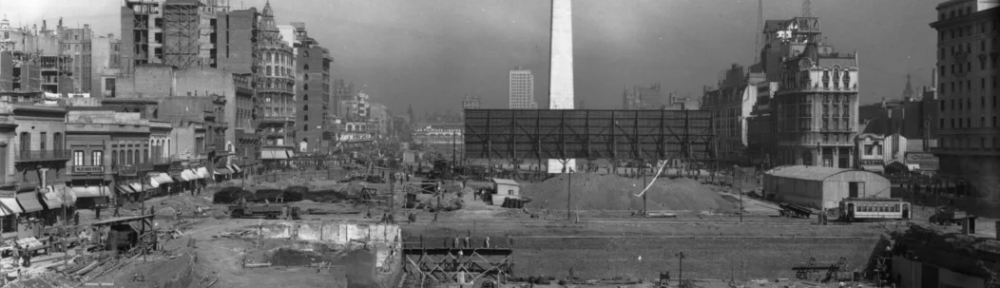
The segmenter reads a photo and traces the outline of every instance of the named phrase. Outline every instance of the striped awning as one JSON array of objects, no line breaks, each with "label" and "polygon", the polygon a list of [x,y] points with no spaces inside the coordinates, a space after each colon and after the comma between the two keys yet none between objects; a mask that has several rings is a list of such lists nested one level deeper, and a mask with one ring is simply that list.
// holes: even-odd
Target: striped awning
[{"label": "striped awning", "polygon": [[130,183],[129,185],[132,190],[136,192],[141,192],[146,191],[143,189],[143,185],[141,183],[133,182],[135,183]]},{"label": "striped awning", "polygon": [[131,194],[137,192],[131,188],[130,185],[126,184],[122,184],[117,186],[118,189],[121,194]]},{"label": "striped awning", "polygon": [[233,170],[233,173],[238,173],[242,172],[242,170],[238,165],[234,164],[229,165],[232,172]]}]

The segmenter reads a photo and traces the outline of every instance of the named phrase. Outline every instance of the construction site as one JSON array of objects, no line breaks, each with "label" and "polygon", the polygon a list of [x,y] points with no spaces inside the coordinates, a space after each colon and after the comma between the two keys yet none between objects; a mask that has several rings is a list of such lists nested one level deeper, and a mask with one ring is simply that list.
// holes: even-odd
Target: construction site
[{"label": "construction site", "polygon": [[[899,247],[934,234],[957,251],[993,246],[996,240],[974,240],[974,235],[993,231],[974,227],[986,221],[969,213],[945,215],[923,202],[900,202],[892,199],[918,199],[908,186],[890,183],[872,172],[797,166],[769,169],[721,167],[713,160],[711,126],[698,111],[569,111],[544,125],[538,112],[469,110],[465,155],[485,160],[489,165],[466,165],[441,159],[418,159],[417,165],[398,165],[402,152],[366,150],[326,159],[329,169],[268,173],[212,183],[199,193],[193,190],[122,202],[111,217],[80,209],[78,223],[46,234],[45,238],[12,245],[1,264],[10,287],[525,287],[529,286],[666,287],[880,287],[904,281],[897,270],[907,267],[910,255],[937,251]],[[816,203],[771,185],[801,189],[842,178],[866,183],[867,191],[878,191],[883,180],[894,191],[883,198],[856,198],[857,191],[822,191]],[[530,156],[575,158],[578,163],[561,165],[573,173],[552,173],[543,161],[519,160]],[[676,123],[652,125],[663,134],[644,131],[643,122]],[[882,207],[878,216],[870,216],[868,206]],[[477,125],[477,115],[492,120]],[[571,131],[590,131],[570,138]],[[948,193],[926,194],[948,199]],[[574,121],[571,115],[582,115],[584,121]],[[643,158],[662,160],[644,164]],[[833,206],[823,201],[835,197]]]}]

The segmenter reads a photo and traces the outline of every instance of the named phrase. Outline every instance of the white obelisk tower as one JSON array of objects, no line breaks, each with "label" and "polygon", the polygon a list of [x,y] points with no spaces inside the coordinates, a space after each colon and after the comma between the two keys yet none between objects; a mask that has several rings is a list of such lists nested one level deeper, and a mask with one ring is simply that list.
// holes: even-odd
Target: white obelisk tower
[{"label": "white obelisk tower", "polygon": [[[572,14],[571,0],[552,0],[550,74],[549,109],[574,109],[574,80]],[[548,159],[548,173],[562,173],[575,171],[575,159]],[[569,166],[572,170],[563,171],[564,165]]]},{"label": "white obelisk tower", "polygon": [[571,0],[552,0],[551,48],[549,109],[574,109],[574,87],[573,42],[572,19]]}]

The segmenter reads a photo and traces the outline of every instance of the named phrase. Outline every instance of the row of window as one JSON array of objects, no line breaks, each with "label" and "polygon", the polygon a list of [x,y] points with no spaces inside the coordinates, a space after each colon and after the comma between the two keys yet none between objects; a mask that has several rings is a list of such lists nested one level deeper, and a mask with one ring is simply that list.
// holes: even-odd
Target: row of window
[{"label": "row of window", "polygon": [[[140,152],[139,148],[133,150],[126,150],[122,151],[114,150],[111,157],[112,165],[133,165],[137,164],[148,163],[149,159],[149,149],[144,149]],[[88,160],[85,156],[85,151],[81,150],[75,150],[72,157],[73,165],[76,166],[83,166],[87,165],[94,166],[103,166],[103,151],[101,150],[91,151],[91,156]]]},{"label": "row of window", "polygon": [[940,146],[943,148],[990,148],[988,147],[996,148],[1000,148],[1000,141],[995,137],[991,138],[992,146],[988,146],[988,139],[984,137],[980,137],[980,142],[978,147],[973,147],[972,138],[966,137],[944,137],[939,139]]},{"label": "row of window", "polygon": [[[950,92],[955,93],[970,92],[974,92],[973,89],[972,80],[968,79],[964,81],[958,80],[951,82],[943,83],[939,83],[939,92],[941,93]],[[984,93],[987,89],[986,78],[980,78],[980,87],[979,91]],[[996,90],[998,83],[997,76],[994,76],[991,85],[994,91]],[[945,88],[949,88],[950,86],[950,91]],[[942,103],[942,110],[944,109]]]},{"label": "row of window", "polygon": [[[964,98],[965,102],[961,99],[957,99],[957,105],[955,99],[950,99],[950,104],[952,112],[953,111],[966,109],[971,110],[972,108],[971,101],[971,97],[966,97],[968,98]],[[987,98],[984,96],[982,96],[979,103],[981,108],[986,108],[988,104]],[[941,100],[939,105],[941,111],[945,111],[947,107],[946,103],[949,103],[949,101]],[[993,95],[993,102],[992,107],[997,108],[997,99],[998,95]]]},{"label": "row of window", "polygon": [[[951,126],[947,128],[957,129],[966,128],[972,128],[972,117],[967,117],[965,118],[951,118],[949,122]],[[997,127],[997,117],[993,115],[992,120],[992,126],[987,126],[986,117],[980,117],[980,123],[978,128]],[[939,119],[939,128],[945,128],[945,119],[941,118],[943,119]],[[956,119],[958,120],[956,124]]]},{"label": "row of window", "polygon": [[[19,137],[20,145],[20,151],[28,151],[32,150],[32,133],[28,132],[21,132]],[[63,133],[57,132],[53,134],[52,140],[54,144],[51,148],[55,149],[56,151],[60,151],[64,148],[63,140]],[[39,132],[39,146],[38,150],[47,150],[51,147],[47,147],[48,141],[47,132]]]}]

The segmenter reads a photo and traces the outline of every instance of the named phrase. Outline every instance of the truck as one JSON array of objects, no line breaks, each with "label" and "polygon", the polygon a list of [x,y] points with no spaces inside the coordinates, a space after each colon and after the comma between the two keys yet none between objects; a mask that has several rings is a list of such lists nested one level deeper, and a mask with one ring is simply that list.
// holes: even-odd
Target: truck
[{"label": "truck", "polygon": [[935,212],[935,214],[930,217],[929,222],[934,223],[941,225],[951,225],[960,224],[962,220],[969,218],[972,215],[970,215],[964,211],[960,210],[950,207],[939,207]]},{"label": "truck", "polygon": [[229,210],[231,218],[257,218],[276,219],[283,218],[296,220],[300,219],[300,208],[291,206],[286,204],[282,205],[265,203],[246,203],[245,201],[229,206]]}]

